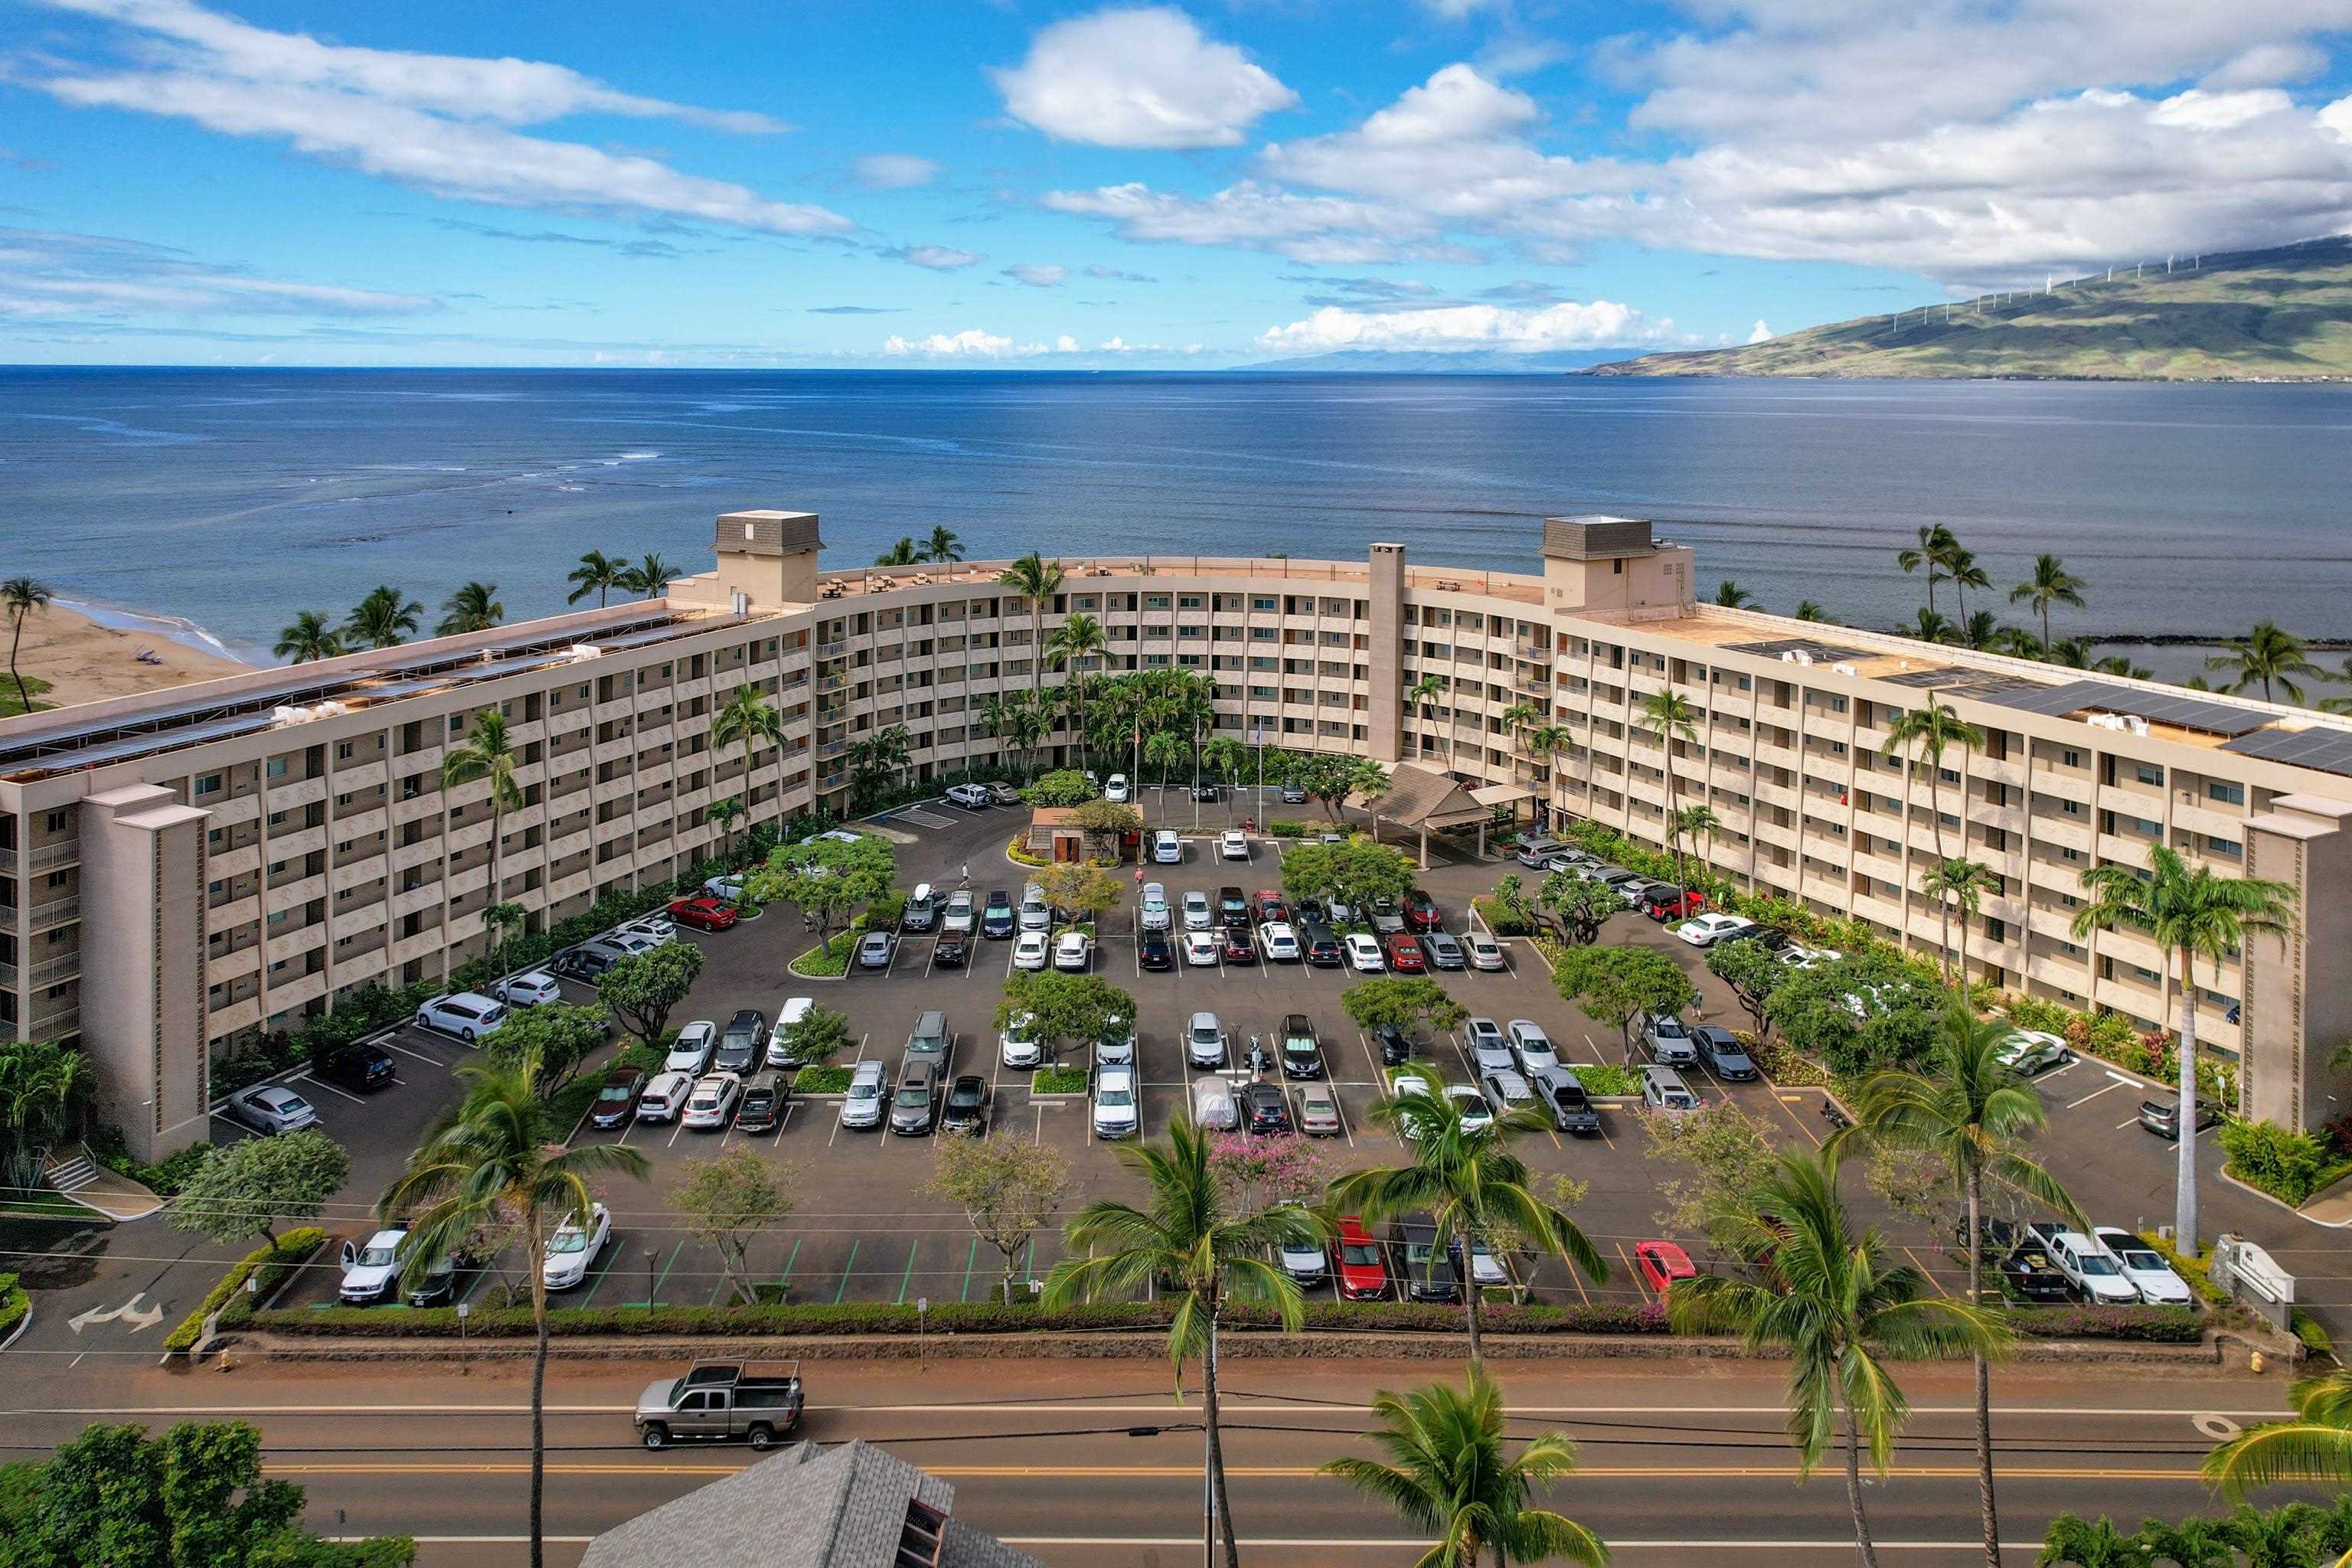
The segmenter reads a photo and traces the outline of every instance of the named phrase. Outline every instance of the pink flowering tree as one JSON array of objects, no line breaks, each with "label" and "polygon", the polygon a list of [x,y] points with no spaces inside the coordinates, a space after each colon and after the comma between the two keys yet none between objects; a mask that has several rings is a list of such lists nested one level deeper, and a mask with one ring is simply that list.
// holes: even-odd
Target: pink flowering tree
[{"label": "pink flowering tree", "polygon": [[1233,1132],[1217,1135],[1210,1143],[1209,1168],[1224,1189],[1236,1213],[1251,1214],[1283,1203],[1305,1203],[1321,1194],[1328,1180],[1328,1162],[1320,1146],[1299,1135],[1262,1136]]}]

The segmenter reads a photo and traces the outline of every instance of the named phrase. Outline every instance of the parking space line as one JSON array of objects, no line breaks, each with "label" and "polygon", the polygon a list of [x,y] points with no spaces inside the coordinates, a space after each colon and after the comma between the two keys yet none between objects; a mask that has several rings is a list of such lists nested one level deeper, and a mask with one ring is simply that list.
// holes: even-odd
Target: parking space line
[{"label": "parking space line", "polygon": [[592,1304],[602,1285],[609,1276],[614,1263],[617,1260],[623,1249],[616,1240],[608,1237],[601,1265],[581,1302],[583,1307]]},{"label": "parking space line", "polygon": [[2080,1106],[2126,1085],[2124,1081],[2108,1082],[2108,1084],[2066,1104],[2066,1109],[2071,1110]]},{"label": "parking space line", "polygon": [[446,1067],[439,1059],[388,1041],[383,1042],[387,1049],[399,1052],[438,1068]]},{"label": "parking space line", "polygon": [[976,1263],[978,1236],[971,1237],[959,1300],[968,1301],[970,1286],[974,1267]]},{"label": "parking space line", "polygon": [[845,1298],[847,1286],[851,1278],[860,1243],[858,1238],[853,1238],[851,1247],[842,1273],[834,1303],[838,1305]]},{"label": "parking space line", "polygon": [[1950,1295],[1937,1278],[1933,1269],[1920,1258],[1908,1245],[1901,1247],[1906,1256],[1940,1296]]},{"label": "parking space line", "polygon": [[896,1300],[896,1304],[903,1305],[909,1287],[919,1247],[919,1240],[910,1242],[908,1258]]},{"label": "parking space line", "polygon": [[1654,1294],[1635,1266],[1622,1242],[1614,1245],[1630,1277],[1645,1300],[1654,1298]]},{"label": "parking space line", "polygon": [[789,1282],[802,1247],[804,1238],[796,1238],[778,1280],[779,1289],[788,1295]]},{"label": "parking space line", "polygon": [[354,1103],[365,1103],[361,1099],[318,1079],[309,1072],[304,1072],[289,1081],[310,1083],[315,1088],[321,1089]]}]

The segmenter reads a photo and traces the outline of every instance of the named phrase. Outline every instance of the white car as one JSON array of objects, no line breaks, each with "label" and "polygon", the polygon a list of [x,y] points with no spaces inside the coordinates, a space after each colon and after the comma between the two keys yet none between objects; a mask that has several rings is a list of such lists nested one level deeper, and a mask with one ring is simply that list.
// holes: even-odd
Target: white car
[{"label": "white car", "polygon": [[1034,1068],[1042,1065],[1045,1058],[1043,1037],[1034,1015],[1023,1014],[1012,1019],[1000,1035],[1000,1057],[1004,1067],[1019,1069]]},{"label": "white car", "polygon": [[508,1012],[503,1005],[485,995],[468,991],[430,1000],[420,1007],[414,1021],[418,1025],[449,1034],[469,1043],[496,1031],[504,1022]]},{"label": "white car", "polygon": [[2143,1240],[2134,1234],[2114,1227],[2097,1227],[2093,1234],[2094,1239],[2116,1259],[2126,1279],[2137,1289],[2142,1300],[2151,1304],[2187,1306],[2192,1304],[2191,1288]]},{"label": "white car", "polygon": [[308,1100],[291,1089],[277,1085],[262,1085],[231,1095],[228,1101],[228,1112],[249,1128],[264,1135],[273,1136],[296,1131],[317,1125],[317,1112]]},{"label": "white car", "polygon": [[1215,933],[1206,931],[1189,930],[1182,934],[1182,944],[1186,963],[1194,966],[1213,966],[1219,963],[1221,957],[1221,944]]},{"label": "white car", "polygon": [[1139,906],[1139,926],[1142,931],[1167,931],[1171,925],[1171,913],[1163,884],[1153,882],[1143,887]]},{"label": "white car", "polygon": [[1238,1110],[1231,1084],[1222,1077],[1207,1076],[1195,1079],[1192,1093],[1192,1115],[1197,1125],[1204,1129],[1231,1131],[1238,1126]]},{"label": "white car", "polygon": [[1104,797],[1108,803],[1123,804],[1129,801],[1130,793],[1129,778],[1122,773],[1114,773],[1109,778],[1105,787]]},{"label": "white car", "polygon": [[1231,860],[1249,860],[1251,853],[1247,836],[1241,829],[1227,829],[1221,834],[1219,841],[1221,858]]},{"label": "white car", "polygon": [[1224,1067],[1228,1052],[1228,1038],[1218,1016],[1213,1012],[1200,1011],[1191,1015],[1186,1030],[1186,1052],[1188,1063],[1194,1068],[1215,1069]]},{"label": "white car", "polygon": [[888,1086],[882,1062],[869,1059],[858,1062],[853,1069],[853,1078],[846,1090],[840,1113],[840,1125],[855,1129],[877,1128],[881,1125],[884,1107],[888,1098]]},{"label": "white car", "polygon": [[1214,913],[1210,899],[1204,891],[1196,889],[1185,892],[1182,908],[1182,923],[1187,931],[1207,931],[1214,922]]},{"label": "white car", "polygon": [[966,783],[950,786],[945,792],[946,798],[952,803],[972,809],[987,809],[992,803],[992,797],[986,785]]},{"label": "white car", "polygon": [[1063,933],[1055,946],[1053,963],[1055,969],[1071,972],[1084,972],[1090,966],[1092,947],[1090,936],[1082,931],[1073,931]]},{"label": "white car", "polygon": [[2137,1289],[2125,1275],[2120,1262],[2098,1243],[2077,1232],[2063,1231],[2045,1237],[2045,1252],[2055,1268],[2084,1299],[2096,1305],[2126,1305],[2140,1300]]},{"label": "white car", "polygon": [[702,885],[702,891],[707,896],[722,900],[730,903],[744,902],[745,879],[741,873],[723,873],[708,878]]},{"label": "white car", "polygon": [[1098,1139],[1114,1140],[1134,1136],[1140,1128],[1135,1073],[1131,1068],[1105,1068],[1097,1074],[1093,1112],[1094,1133]]},{"label": "white car", "polygon": [[1464,1084],[1452,1084],[1445,1087],[1443,1095],[1458,1108],[1462,1126],[1466,1131],[1483,1131],[1493,1127],[1495,1120],[1493,1110],[1484,1094],[1475,1086]]},{"label": "white car", "polygon": [[1741,917],[1717,912],[1709,912],[1696,916],[1675,928],[1675,936],[1696,947],[1708,947],[1718,942],[1738,940],[1754,933],[1758,928],[1754,922]]},{"label": "white car", "polygon": [[496,986],[497,996],[510,1006],[530,1006],[562,1001],[562,992],[554,977],[541,971],[530,971],[509,978]]},{"label": "white car", "polygon": [[782,1006],[773,1024],[766,1054],[766,1065],[776,1068],[791,1068],[799,1066],[790,1040],[793,1033],[815,1005],[814,997],[796,996],[788,999]]},{"label": "white car", "polygon": [[1462,938],[1471,966],[1481,971],[1494,972],[1505,970],[1507,966],[1502,949],[1491,936],[1480,931],[1471,931]]},{"label": "white car", "polygon": [[636,1121],[650,1122],[670,1121],[678,1118],[696,1079],[686,1072],[666,1070],[651,1079],[641,1092],[635,1113]]},{"label": "white car", "polygon": [[665,911],[657,911],[624,923],[608,935],[606,940],[617,942],[637,952],[646,952],[675,941],[677,937],[676,924]]},{"label": "white car", "polygon": [[1044,932],[1050,929],[1052,918],[1042,887],[1034,882],[1025,886],[1018,914],[1018,929],[1024,932]]},{"label": "white car", "polygon": [[1474,1284],[1481,1288],[1500,1288],[1508,1286],[1511,1282],[1507,1270],[1484,1240],[1473,1238],[1468,1247],[1470,1271]]},{"label": "white car", "polygon": [[1501,1070],[1517,1070],[1517,1062],[1504,1030],[1491,1017],[1473,1016],[1465,1020],[1462,1032],[1463,1046],[1472,1058],[1475,1070],[1481,1074]]},{"label": "white car", "polygon": [[690,1129],[717,1130],[726,1128],[741,1092],[742,1079],[734,1072],[715,1072],[703,1077],[697,1084],[688,1100],[682,1124]]},{"label": "white car", "polygon": [[575,1216],[567,1218],[548,1240],[542,1265],[542,1281],[548,1290],[563,1290],[580,1286],[612,1237],[612,1220],[605,1205],[593,1203],[588,1225],[582,1226]]},{"label": "white car", "polygon": [[1528,1018],[1512,1019],[1507,1026],[1507,1037],[1520,1070],[1530,1078],[1548,1071],[1555,1070],[1560,1066],[1556,1048],[1539,1025]]},{"label": "white car", "polygon": [[940,930],[944,932],[959,932],[968,935],[972,932],[977,922],[974,894],[968,890],[958,890],[949,895],[940,915]]},{"label": "white car", "polygon": [[1385,963],[1379,945],[1370,936],[1358,932],[1346,935],[1343,943],[1350,967],[1360,973],[1385,973]]},{"label": "white car", "polygon": [[362,1306],[397,1297],[401,1261],[398,1251],[410,1234],[405,1227],[383,1229],[373,1234],[362,1247],[346,1240],[341,1250],[341,1279],[338,1296],[342,1304]]},{"label": "white car", "polygon": [[1779,962],[1784,965],[1798,969],[1808,970],[1841,961],[1844,955],[1840,951],[1824,948],[1808,948],[1800,944],[1792,943],[1781,952]]},{"label": "white car", "polygon": [[[1392,1099],[1403,1099],[1410,1096],[1434,1096],[1438,1091],[1429,1079],[1418,1073],[1405,1068],[1398,1068],[1390,1071],[1389,1085]],[[1393,1125],[1399,1136],[1407,1141],[1417,1141],[1421,1131],[1419,1123],[1409,1117],[1400,1117]]]},{"label": "white car", "polygon": [[1294,929],[1287,922],[1269,921],[1260,928],[1260,945],[1264,957],[1270,962],[1298,962],[1301,957],[1301,950]]},{"label": "white car", "polygon": [[663,1071],[683,1073],[698,1079],[707,1069],[719,1037],[716,1023],[707,1020],[697,1020],[681,1026],[664,1061]]},{"label": "white car", "polygon": [[1012,960],[1014,967],[1028,970],[1043,970],[1047,965],[1049,946],[1046,933],[1042,931],[1023,931],[1016,941]]},{"label": "white car", "polygon": [[1183,858],[1182,842],[1178,834],[1171,829],[1155,830],[1152,840],[1152,858],[1156,864],[1181,864]]}]

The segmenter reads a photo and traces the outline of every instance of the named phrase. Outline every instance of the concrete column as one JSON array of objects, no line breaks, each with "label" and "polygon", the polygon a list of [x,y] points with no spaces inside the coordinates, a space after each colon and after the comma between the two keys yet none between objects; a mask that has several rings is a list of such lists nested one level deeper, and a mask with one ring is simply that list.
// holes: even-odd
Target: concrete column
[{"label": "concrete column", "polygon": [[179,804],[173,793],[154,785],[134,785],[89,797],[82,803],[82,939],[87,975],[81,996],[81,1042],[98,1069],[101,1113],[122,1130],[132,1156],[148,1161],[206,1136],[209,1091],[205,960],[205,827],[210,812]]},{"label": "concrete column", "polygon": [[1406,547],[1400,543],[1371,543],[1369,555],[1370,645],[1367,661],[1369,693],[1365,754],[1374,761],[1392,764],[1402,760],[1402,641]]},{"label": "concrete column", "polygon": [[2294,891],[2294,930],[2287,935],[2254,935],[2245,945],[2241,1019],[2243,1035],[2242,1092],[2244,1114],[2295,1130],[2313,1131],[2352,1107],[2352,1075],[2330,1066],[2331,1055],[2352,1033],[2352,910],[2344,894],[2352,884],[2352,804],[2313,795],[2280,796],[2270,812],[2247,823],[2247,875],[2285,883]]}]

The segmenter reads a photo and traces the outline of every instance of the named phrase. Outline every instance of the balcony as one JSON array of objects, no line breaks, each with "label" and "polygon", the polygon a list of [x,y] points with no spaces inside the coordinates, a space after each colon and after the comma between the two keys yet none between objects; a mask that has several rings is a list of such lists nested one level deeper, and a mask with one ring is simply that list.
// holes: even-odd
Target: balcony
[{"label": "balcony", "polygon": [[68,839],[36,847],[27,851],[0,848],[0,873],[16,873],[20,871],[40,871],[75,863],[79,858],[79,839]]},{"label": "balcony", "polygon": [[30,1034],[37,1037],[48,1037],[74,1034],[79,1029],[78,998],[36,1001],[28,1021]]},{"label": "balcony", "polygon": [[30,907],[26,930],[37,932],[79,918],[79,900],[77,895],[51,900]]},{"label": "balcony", "polygon": [[414,889],[394,893],[389,900],[393,914],[400,918],[438,906],[444,900],[444,888],[437,879]]}]

